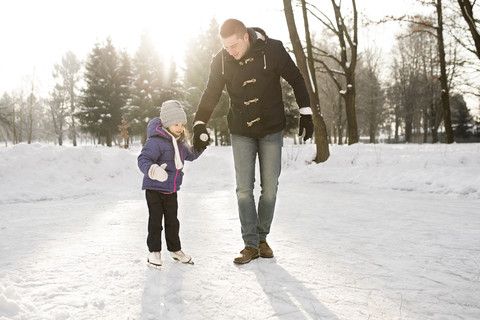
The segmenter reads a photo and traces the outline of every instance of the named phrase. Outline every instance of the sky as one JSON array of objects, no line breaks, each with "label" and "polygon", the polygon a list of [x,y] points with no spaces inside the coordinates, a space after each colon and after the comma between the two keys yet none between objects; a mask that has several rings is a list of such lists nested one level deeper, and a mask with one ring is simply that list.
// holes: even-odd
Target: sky
[{"label": "sky", "polygon": [[[34,68],[37,77],[43,82],[46,75],[51,75],[52,66],[60,62],[63,55],[70,49],[80,58],[85,59],[93,48],[95,43],[104,42],[107,37],[111,37],[114,45],[118,48],[123,48],[133,54],[138,48],[142,34],[147,30],[161,55],[182,56],[187,40],[208,26],[213,17],[220,21],[233,17],[244,19],[246,24],[256,23],[263,20],[265,15],[272,19],[284,13],[274,7],[267,7],[264,3],[280,1],[266,1],[258,2],[258,10],[251,10],[250,5],[255,1],[247,1],[241,6],[228,1],[160,1],[148,0],[130,1],[94,0],[80,1],[50,0],[42,1],[21,0],[17,1],[2,1],[0,8],[2,15],[0,22],[2,48],[9,48],[0,52],[0,91],[11,90],[26,81],[29,89]],[[269,28],[272,36],[279,36],[277,25]],[[239,9],[231,10],[232,4]]]},{"label": "sky", "polygon": [[[228,0],[211,0],[207,1],[187,0],[89,0],[82,1],[64,0],[17,0],[15,1],[1,1],[0,8],[0,94],[17,91],[30,92],[33,86],[36,94],[44,97],[48,96],[54,84],[52,73],[55,64],[59,64],[67,51],[72,51],[80,59],[85,61],[96,43],[103,43],[109,36],[117,49],[124,49],[133,56],[140,44],[141,35],[147,32],[156,48],[158,53],[167,58],[173,57],[180,68],[184,62],[184,56],[188,41],[207,28],[214,17],[219,24],[230,17],[242,20],[249,27],[260,27],[266,31],[269,37],[281,40],[288,46],[289,37],[284,14],[282,0],[245,0],[241,2]],[[373,24],[359,35],[359,48],[372,47],[380,49],[382,58],[381,78],[389,78],[389,55],[395,43],[395,35],[401,32],[402,27],[394,22],[375,26]],[[357,8],[360,19],[379,20],[386,15],[416,14],[421,10],[414,0],[395,0],[396,5],[392,6],[391,1],[357,0]],[[468,107],[476,114],[480,113],[478,99],[471,96],[465,96]],[[317,8],[328,15],[333,15],[331,4],[326,0],[317,4]],[[315,19],[311,19],[310,24],[311,28],[320,27]],[[343,6],[349,5],[350,1],[343,1]],[[297,11],[296,15],[299,20],[302,13]]]},{"label": "sky", "polygon": [[[69,50],[73,52],[81,59],[86,59],[96,43],[102,43],[109,36],[116,47],[125,49],[132,54],[139,48],[140,36],[147,31],[158,50],[163,56],[174,56],[181,64],[188,39],[206,29],[213,17],[220,23],[228,18],[238,18],[248,26],[259,26],[266,30],[270,37],[289,42],[282,0],[245,0],[240,3],[236,1],[216,0],[203,1],[191,0],[166,1],[154,0],[100,0],[73,1],[69,0],[18,0],[14,1],[2,1],[0,5],[0,41],[2,48],[0,52],[0,93],[18,89],[30,90],[33,77],[36,90],[42,93],[48,92],[52,80],[51,76],[54,64],[60,63],[63,55]],[[374,19],[378,19],[392,11],[388,2],[369,1],[358,1],[358,11]],[[383,26],[378,28],[365,39],[370,42],[384,47],[387,52],[393,40],[393,28]],[[406,4],[401,9],[411,9],[410,0],[398,0]],[[325,12],[331,13],[331,6],[326,2]]]}]

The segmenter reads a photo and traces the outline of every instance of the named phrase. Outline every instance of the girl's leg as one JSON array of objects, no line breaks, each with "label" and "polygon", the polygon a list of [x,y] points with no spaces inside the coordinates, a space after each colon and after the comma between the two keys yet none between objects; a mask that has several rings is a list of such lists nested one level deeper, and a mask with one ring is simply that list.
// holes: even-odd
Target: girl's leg
[{"label": "girl's leg", "polygon": [[167,246],[168,251],[175,252],[181,249],[181,244],[179,236],[180,223],[177,217],[178,211],[177,193],[170,194],[163,194],[164,202],[164,208],[165,230],[165,234]]},{"label": "girl's leg", "polygon": [[161,251],[162,245],[161,241],[162,231],[162,220],[164,211],[162,203],[161,195],[159,192],[151,190],[146,190],[146,199],[149,212],[148,228],[147,245],[150,252],[156,252]]}]

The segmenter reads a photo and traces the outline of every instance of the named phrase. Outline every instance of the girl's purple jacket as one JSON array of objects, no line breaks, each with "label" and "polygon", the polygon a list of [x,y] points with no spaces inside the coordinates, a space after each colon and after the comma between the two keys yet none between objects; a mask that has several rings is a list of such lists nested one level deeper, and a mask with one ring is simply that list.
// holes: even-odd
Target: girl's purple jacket
[{"label": "girl's purple jacket", "polygon": [[[171,135],[167,133],[165,128],[163,128],[160,118],[154,118],[149,123],[147,127],[147,140],[137,159],[138,166],[140,170],[144,175],[142,187],[143,190],[147,189],[160,191],[166,193],[173,193],[179,190],[183,180],[183,169],[177,170],[174,161],[175,153]],[[182,143],[178,143],[178,147],[182,164],[185,160],[192,161],[198,158],[203,151],[199,152],[190,146],[185,139]],[[162,182],[148,178],[148,172],[152,164],[162,165],[166,163],[167,165],[165,169],[168,174],[168,179]]]}]

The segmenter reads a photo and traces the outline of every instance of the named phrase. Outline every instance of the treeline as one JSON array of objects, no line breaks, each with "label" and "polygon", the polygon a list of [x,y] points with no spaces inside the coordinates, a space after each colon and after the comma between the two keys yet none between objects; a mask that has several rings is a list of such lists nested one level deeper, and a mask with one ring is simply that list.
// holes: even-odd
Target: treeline
[{"label": "treeline", "polygon": [[[158,116],[162,102],[171,99],[180,100],[185,106],[189,122],[186,127],[191,129],[191,120],[207,80],[211,58],[222,47],[218,38],[218,23],[213,19],[208,29],[189,39],[183,68],[179,68],[173,60],[167,61],[157,52],[148,35],[143,35],[138,50],[132,55],[114,46],[111,39],[96,44],[86,59],[82,62],[73,52],[67,52],[59,63],[54,66],[52,74],[55,84],[46,98],[35,95],[35,82],[24,91],[5,92],[0,99],[0,141],[13,143],[39,141],[54,141],[60,145],[67,139],[75,146],[80,140],[98,144],[127,146],[135,139],[146,140],[146,126],[149,120]],[[415,23],[410,25],[398,39],[390,62],[386,65],[379,50],[369,47],[361,52],[356,52],[357,42],[344,41],[343,46],[338,44],[339,34],[334,25],[319,32],[309,48],[305,45],[303,49],[312,56],[319,100],[319,105],[330,144],[352,143],[352,136],[358,141],[374,142],[445,142],[443,123],[442,87],[439,80],[441,68],[438,57],[438,40],[433,32],[423,32]],[[447,63],[451,125],[456,142],[480,141],[478,115],[472,115],[464,99],[464,93],[479,93],[478,82],[465,86],[465,70],[478,71],[478,63],[464,58],[459,42],[453,36],[454,31],[459,34],[458,28],[451,28],[452,36],[447,37]],[[228,145],[230,141],[225,119],[229,104],[228,94],[224,93],[209,125],[216,145]],[[284,84],[284,99],[287,109],[287,128],[284,135],[296,138],[298,112],[292,91]],[[355,25],[345,26],[348,19],[343,17],[338,6],[337,21],[344,21],[342,35],[356,32]],[[355,127],[348,123],[352,118],[354,114]],[[347,44],[352,45],[351,52],[346,52]],[[427,16],[422,21],[432,21]],[[345,78],[345,70],[351,73]],[[266,29],[268,35],[268,26],[260,26]]]},{"label": "treeline", "polygon": [[[478,18],[480,3],[467,0],[451,0],[415,1],[424,13],[416,15],[388,16],[378,22],[369,20],[366,13],[357,12],[356,0],[341,2],[335,0],[318,3],[308,2],[304,0],[283,0],[285,15],[294,54],[310,91],[316,128],[326,128],[329,142],[355,144],[363,138],[372,143],[381,137],[394,142],[446,142],[479,141],[479,114],[472,115],[463,97],[467,94],[477,100],[480,96],[480,86],[477,80],[480,70],[480,22]],[[360,30],[369,25],[381,26],[394,23],[403,26],[404,34],[390,35],[397,41],[392,53],[382,51],[363,43],[364,50],[360,52]],[[317,133],[317,152],[316,161],[321,162],[328,158],[328,146]],[[294,12],[292,4],[296,2],[299,14]],[[302,39],[296,30],[305,30]]]}]

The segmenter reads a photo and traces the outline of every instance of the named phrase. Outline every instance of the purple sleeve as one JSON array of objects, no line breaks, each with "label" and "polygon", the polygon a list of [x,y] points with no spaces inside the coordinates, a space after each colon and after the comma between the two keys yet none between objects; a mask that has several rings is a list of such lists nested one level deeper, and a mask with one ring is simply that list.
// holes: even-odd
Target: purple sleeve
[{"label": "purple sleeve", "polygon": [[147,141],[142,149],[140,154],[137,159],[137,164],[141,172],[145,175],[147,175],[151,165],[157,162],[157,161],[160,157],[160,150],[158,144],[157,144],[151,139],[147,140]]}]

